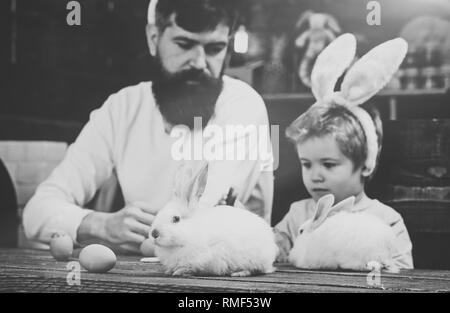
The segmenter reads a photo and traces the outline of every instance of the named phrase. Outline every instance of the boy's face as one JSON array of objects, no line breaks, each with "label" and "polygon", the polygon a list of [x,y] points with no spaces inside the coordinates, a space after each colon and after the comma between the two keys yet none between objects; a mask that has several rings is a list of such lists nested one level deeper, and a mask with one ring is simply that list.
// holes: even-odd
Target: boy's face
[{"label": "boy's face", "polygon": [[326,194],[332,193],[335,197],[336,203],[351,196],[357,196],[364,190],[364,186],[362,178],[362,168],[354,169],[353,162],[342,153],[334,137],[330,135],[320,137],[313,137],[300,144],[297,144],[297,152],[302,165],[302,173],[303,181],[308,191],[316,202]]}]

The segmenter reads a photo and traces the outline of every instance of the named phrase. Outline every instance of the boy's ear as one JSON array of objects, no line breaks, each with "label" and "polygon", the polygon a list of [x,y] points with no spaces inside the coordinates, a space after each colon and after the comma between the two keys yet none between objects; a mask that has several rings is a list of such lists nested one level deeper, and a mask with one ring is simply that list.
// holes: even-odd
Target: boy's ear
[{"label": "boy's ear", "polygon": [[361,173],[363,177],[369,177],[373,172],[374,171],[370,169],[365,165],[364,164],[361,172]]},{"label": "boy's ear", "polygon": [[148,44],[149,51],[152,57],[156,57],[157,45],[159,38],[159,31],[156,25],[154,24],[147,24],[146,29],[147,44]]}]

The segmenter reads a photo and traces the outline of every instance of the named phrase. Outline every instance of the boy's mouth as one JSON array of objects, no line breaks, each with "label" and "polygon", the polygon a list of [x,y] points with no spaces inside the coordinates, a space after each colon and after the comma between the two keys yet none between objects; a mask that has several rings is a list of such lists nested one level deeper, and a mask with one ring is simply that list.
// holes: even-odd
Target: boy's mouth
[{"label": "boy's mouth", "polygon": [[314,188],[310,190],[312,191],[312,192],[316,194],[320,194],[323,195],[331,193],[329,189],[323,188]]}]

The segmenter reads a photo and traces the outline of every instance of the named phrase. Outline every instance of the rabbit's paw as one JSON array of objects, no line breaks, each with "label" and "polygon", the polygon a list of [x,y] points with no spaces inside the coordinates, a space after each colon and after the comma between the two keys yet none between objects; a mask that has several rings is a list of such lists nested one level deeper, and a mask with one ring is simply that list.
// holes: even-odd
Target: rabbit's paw
[{"label": "rabbit's paw", "polygon": [[400,268],[394,263],[396,262],[390,261],[392,262],[387,262],[384,264],[383,265],[385,272],[390,273],[398,273],[400,272]]},{"label": "rabbit's paw", "polygon": [[366,268],[361,270],[373,271],[380,272],[383,265],[376,261],[370,261],[366,264]]},{"label": "rabbit's paw", "polygon": [[184,268],[179,268],[175,270],[172,274],[172,276],[176,276],[189,277],[194,275],[193,271],[188,268],[186,268],[182,267]]},{"label": "rabbit's paw", "polygon": [[252,272],[248,270],[243,270],[245,271],[242,271],[231,273],[231,276],[234,277],[242,277],[251,276],[252,274]]},{"label": "rabbit's paw", "polygon": [[167,275],[172,275],[173,273],[173,271],[169,269],[168,269],[164,271],[164,274]]},{"label": "rabbit's paw", "polygon": [[266,274],[274,273],[276,270],[276,268],[272,266],[270,267],[265,269],[263,273]]}]

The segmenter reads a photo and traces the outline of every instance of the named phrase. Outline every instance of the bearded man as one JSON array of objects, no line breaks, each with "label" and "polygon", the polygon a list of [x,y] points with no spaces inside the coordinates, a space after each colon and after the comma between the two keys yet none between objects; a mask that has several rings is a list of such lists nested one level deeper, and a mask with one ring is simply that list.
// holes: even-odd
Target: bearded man
[{"label": "bearded man", "polygon": [[[149,51],[156,66],[152,81],[125,88],[110,96],[102,106],[91,113],[90,118],[76,140],[68,149],[66,156],[49,177],[38,188],[24,210],[23,221],[25,234],[32,240],[48,244],[54,232],[64,232],[70,235],[76,245],[97,242],[105,244],[117,251],[139,253],[139,248],[148,235],[153,219],[160,209],[172,199],[180,163],[199,160],[180,160],[174,154],[174,144],[193,136],[211,126],[216,130],[225,130],[219,135],[200,136],[203,144],[208,144],[212,151],[227,151],[234,148],[243,158],[224,153],[202,161],[208,164],[207,182],[198,204],[207,207],[220,203],[231,188],[235,189],[238,202],[270,222],[273,191],[273,160],[270,138],[258,133],[260,129],[268,129],[269,122],[265,105],[261,97],[246,83],[224,75],[229,52],[229,47],[237,19],[236,2],[231,0],[152,0],[149,6],[146,32]],[[102,185],[112,175],[116,175],[125,201],[125,207],[115,212],[102,212],[90,210],[85,207]],[[181,139],[173,135],[177,125],[189,129],[189,135]],[[233,136],[225,134],[226,127],[238,127]],[[263,145],[266,153],[261,153],[261,138],[267,138]],[[195,118],[201,121],[201,127],[196,127]]]}]

